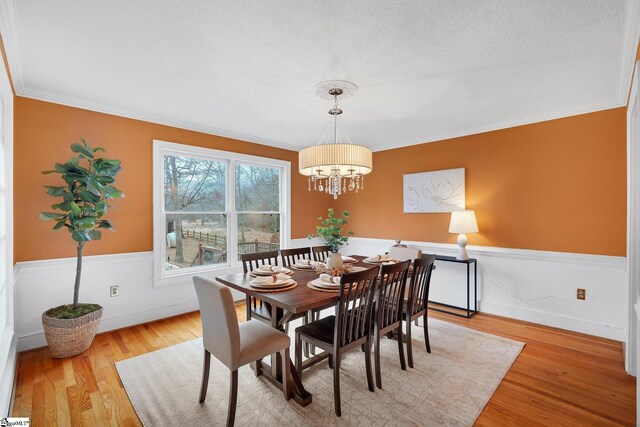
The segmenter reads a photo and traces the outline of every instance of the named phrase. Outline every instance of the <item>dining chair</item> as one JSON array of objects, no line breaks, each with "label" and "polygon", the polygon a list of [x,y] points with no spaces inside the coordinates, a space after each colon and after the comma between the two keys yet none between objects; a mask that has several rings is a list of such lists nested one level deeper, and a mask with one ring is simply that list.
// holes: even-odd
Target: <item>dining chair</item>
[{"label": "dining chair", "polygon": [[378,266],[363,271],[344,274],[341,278],[335,314],[296,328],[295,366],[301,378],[302,372],[302,345],[303,341],[314,345],[329,353],[329,362],[333,370],[334,396],[334,409],[337,416],[341,416],[340,381],[340,369],[342,354],[364,345],[366,374],[369,391],[374,392],[371,360],[372,307],[377,285]]},{"label": "dining chair", "polygon": [[276,352],[280,353],[282,361],[283,383],[283,392],[286,400],[291,399],[290,359],[289,355],[290,339],[287,335],[275,329],[260,322],[253,320],[239,324],[231,291],[229,288],[209,278],[201,276],[195,276],[193,280],[200,308],[203,336],[204,355],[203,374],[201,382],[199,402],[203,403],[206,397],[209,379],[211,358],[212,354],[231,371],[229,400],[226,426],[234,426],[237,399],[238,379],[238,368],[252,362],[256,362],[256,374],[260,376],[261,362],[262,358]]},{"label": "dining chair", "polygon": [[409,367],[414,368],[413,359],[411,333],[411,322],[423,317],[423,323],[425,343],[427,352],[431,353],[428,331],[428,302],[430,283],[432,273],[433,272],[436,255],[425,255],[413,261],[413,270],[409,285],[408,298],[404,305],[404,318],[406,326],[407,360]]},{"label": "dining chair", "polygon": [[420,258],[422,254],[421,250],[417,248],[405,247],[400,247],[394,246],[389,249],[388,254],[389,257],[402,261],[415,259]]},{"label": "dining chair", "polygon": [[[263,265],[267,264],[274,265],[278,265],[278,251],[269,251],[267,252],[241,254],[241,259],[243,267],[243,271],[245,274],[249,273]],[[246,316],[247,320],[255,318],[269,324],[271,323],[271,319],[270,306],[263,304],[262,300],[246,295]]]},{"label": "dining chair", "polygon": [[380,273],[380,282],[378,286],[378,293],[375,305],[375,358],[376,386],[381,389],[382,388],[380,356],[380,343],[382,335],[395,331],[397,332],[398,341],[398,349],[401,369],[406,371],[406,365],[404,355],[404,348],[402,336],[403,304],[408,271],[411,261],[407,260],[400,263],[386,265],[382,265]]},{"label": "dining chair", "polygon": [[328,257],[331,251],[329,246],[316,246],[311,248],[311,253],[312,251],[314,261],[317,261],[321,262],[325,261]]},{"label": "dining chair", "polygon": [[289,267],[294,264],[300,259],[311,259],[311,251],[309,247],[302,247],[304,248],[284,249],[280,249],[280,254],[283,267]]}]

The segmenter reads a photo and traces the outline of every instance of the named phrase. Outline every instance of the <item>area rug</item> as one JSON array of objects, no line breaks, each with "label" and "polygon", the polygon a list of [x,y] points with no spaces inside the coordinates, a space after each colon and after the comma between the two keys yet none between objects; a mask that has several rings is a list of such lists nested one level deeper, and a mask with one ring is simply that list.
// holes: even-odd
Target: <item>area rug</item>
[{"label": "area rug", "polygon": [[[378,426],[403,425],[426,426],[432,425],[469,426],[473,424],[524,346],[519,342],[430,318],[429,327],[432,353],[426,354],[422,327],[413,326],[414,369],[400,370],[397,342],[384,338],[381,345],[382,391],[368,392],[365,371],[364,354],[358,350],[346,354],[341,365],[342,416],[338,419],[334,414],[332,372],[325,361],[304,371],[303,380],[306,389],[313,394],[313,403],[303,408],[292,401],[286,402],[279,390],[263,378],[257,378],[249,366],[240,368],[236,420],[236,426],[273,426],[278,425],[301,426]],[[201,339],[197,339],[116,363],[124,387],[140,419],[145,426],[206,425],[225,425],[229,387],[229,370],[212,356],[208,396],[204,404],[198,403],[203,351]]]}]

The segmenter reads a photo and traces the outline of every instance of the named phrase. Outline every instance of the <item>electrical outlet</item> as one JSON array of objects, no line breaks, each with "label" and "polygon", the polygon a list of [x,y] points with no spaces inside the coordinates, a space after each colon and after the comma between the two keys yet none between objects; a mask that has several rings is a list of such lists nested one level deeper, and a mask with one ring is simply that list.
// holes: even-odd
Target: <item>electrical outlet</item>
[{"label": "electrical outlet", "polygon": [[111,286],[110,287],[110,295],[111,297],[115,297],[119,296],[119,285],[113,285]]},{"label": "electrical outlet", "polygon": [[586,290],[581,288],[578,288],[577,291],[577,299],[581,300],[585,300],[586,298]]}]

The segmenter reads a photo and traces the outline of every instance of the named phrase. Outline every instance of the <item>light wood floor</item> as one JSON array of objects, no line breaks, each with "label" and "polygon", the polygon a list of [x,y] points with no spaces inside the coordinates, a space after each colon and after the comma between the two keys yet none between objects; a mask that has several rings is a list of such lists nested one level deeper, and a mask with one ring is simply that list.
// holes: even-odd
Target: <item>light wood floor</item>
[{"label": "light wood floor", "polygon": [[[617,342],[494,316],[479,314],[469,320],[432,312],[431,317],[525,342],[526,346],[476,422],[481,426],[522,425],[543,425],[547,426],[568,425],[635,425],[635,379],[624,372],[622,346]],[[199,337],[201,333],[199,313],[190,313],[175,317],[98,335],[89,350],[81,355],[63,360],[52,359],[46,348],[20,354],[13,412],[13,416],[32,417],[32,426],[53,425],[140,425],[114,367],[115,362]],[[244,318],[244,304],[237,308],[239,317]]]}]

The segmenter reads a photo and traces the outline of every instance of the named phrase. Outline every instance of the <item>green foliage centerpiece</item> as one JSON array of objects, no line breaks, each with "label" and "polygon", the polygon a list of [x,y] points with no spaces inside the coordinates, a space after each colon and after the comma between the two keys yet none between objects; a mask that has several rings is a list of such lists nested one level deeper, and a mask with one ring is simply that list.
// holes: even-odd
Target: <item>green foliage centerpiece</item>
[{"label": "green foliage centerpiece", "polygon": [[346,236],[341,234],[343,226],[347,224],[347,219],[350,213],[345,209],[340,216],[335,216],[333,208],[329,208],[327,214],[327,218],[319,217],[320,225],[316,227],[317,235],[332,252],[327,260],[327,268],[332,269],[340,269],[343,263],[341,255],[338,252],[340,248],[348,243],[349,236],[354,234],[352,231],[348,231]]},{"label": "green foliage centerpiece", "polygon": [[89,241],[100,240],[102,236],[101,229],[113,230],[112,224],[103,218],[109,207],[107,200],[119,197],[124,197],[123,193],[114,186],[115,178],[121,168],[121,161],[97,157],[97,153],[106,151],[102,147],[91,148],[83,138],[80,143],[70,145],[72,151],[78,154],[64,163],[56,163],[53,170],[44,171],[43,174],[59,174],[65,184],[61,186],[45,186],[49,195],[62,199],[50,207],[56,212],[41,212],[40,219],[56,221],[53,230],[67,229],[76,245],[77,251],[77,264],[74,289],[73,304],[60,306],[47,310],[42,317],[46,336],[53,357],[67,357],[84,352],[91,344],[102,313],[102,307],[97,304],[78,304],[84,244]]}]

